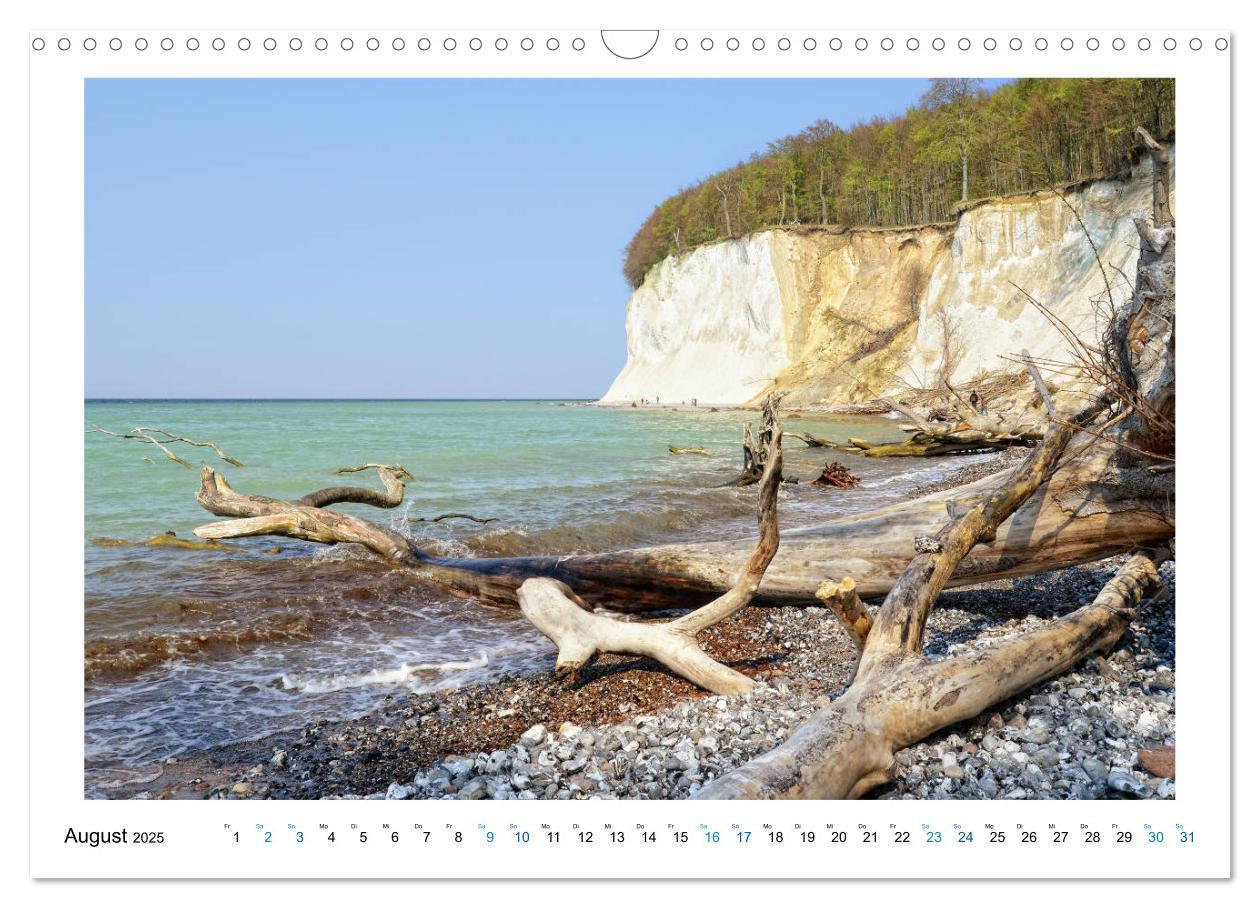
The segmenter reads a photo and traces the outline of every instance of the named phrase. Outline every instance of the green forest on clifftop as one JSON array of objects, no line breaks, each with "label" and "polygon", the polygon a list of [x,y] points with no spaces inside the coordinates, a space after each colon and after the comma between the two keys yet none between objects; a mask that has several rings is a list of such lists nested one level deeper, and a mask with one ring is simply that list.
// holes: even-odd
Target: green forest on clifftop
[{"label": "green forest on clifftop", "polygon": [[954,217],[961,203],[985,197],[1022,192],[1116,173],[1126,166],[1135,143],[1134,128],[1140,126],[1162,139],[1174,132],[1174,79],[1056,79],[1018,79],[989,92],[972,79],[936,79],[917,105],[896,118],[877,118],[843,129],[823,119],[799,133],[770,143],[763,152],[698,182],[660,203],[625,248],[624,273],[631,287],[639,286],[650,268],[662,259],[710,241],[781,225],[892,226],[940,221]]}]

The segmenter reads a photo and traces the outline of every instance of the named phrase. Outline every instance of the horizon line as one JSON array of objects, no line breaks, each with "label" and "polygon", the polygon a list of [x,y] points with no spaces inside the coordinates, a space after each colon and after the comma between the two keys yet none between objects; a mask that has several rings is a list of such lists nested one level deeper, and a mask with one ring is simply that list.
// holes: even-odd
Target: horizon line
[{"label": "horizon line", "polygon": [[157,402],[179,402],[183,403],[202,402],[528,402],[533,401],[556,402],[597,400],[601,398],[586,396],[547,397],[159,397],[123,396],[119,397],[84,397],[84,403]]}]

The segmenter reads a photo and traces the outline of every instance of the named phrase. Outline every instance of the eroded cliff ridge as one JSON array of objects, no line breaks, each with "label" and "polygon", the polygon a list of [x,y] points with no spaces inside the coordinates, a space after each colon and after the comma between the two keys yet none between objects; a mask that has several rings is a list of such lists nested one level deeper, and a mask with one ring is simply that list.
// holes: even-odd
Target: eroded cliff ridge
[{"label": "eroded cliff ridge", "polygon": [[1151,198],[1149,164],[1142,163],[1123,179],[1103,179],[1067,188],[986,200],[972,205],[952,223],[887,229],[777,228],[710,244],[657,263],[632,297],[627,308],[627,362],[601,402],[651,401],[733,405],[754,403],[769,391],[784,391],[787,406],[812,407],[857,403],[934,384],[944,367],[958,384],[1014,369],[1009,358],[1026,350],[1035,357],[1062,361],[1070,358],[1063,332],[1027,298],[1032,296],[1083,339],[1093,341],[1102,327],[1109,283],[1118,301],[1126,297],[1136,269],[1138,244],[1133,218],[1147,214]]}]

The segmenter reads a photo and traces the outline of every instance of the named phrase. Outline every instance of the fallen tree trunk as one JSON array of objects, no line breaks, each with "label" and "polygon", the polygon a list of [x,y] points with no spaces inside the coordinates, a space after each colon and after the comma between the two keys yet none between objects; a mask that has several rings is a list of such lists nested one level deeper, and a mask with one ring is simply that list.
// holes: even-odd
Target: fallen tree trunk
[{"label": "fallen tree trunk", "polygon": [[960,423],[954,426],[945,426],[929,432],[918,432],[902,442],[875,444],[853,436],[848,439],[851,449],[870,457],[927,457],[953,454],[976,453],[1011,447],[1031,447],[1045,436],[1041,428],[1024,428],[1016,433],[994,433],[972,428],[966,423]]},{"label": "fallen tree trunk", "polygon": [[[214,515],[239,518],[287,515],[271,523],[216,522],[195,530],[201,538],[229,538],[246,535],[280,535],[317,542],[362,544],[391,562],[408,567],[454,593],[496,604],[516,606],[516,589],[529,577],[550,577],[562,581],[590,603],[613,610],[631,612],[699,605],[732,586],[755,539],[668,545],[568,557],[446,558],[429,555],[406,537],[373,522],[332,511],[291,513],[296,503],[235,492],[222,475],[205,466],[197,501]],[[1107,447],[1086,436],[1074,439],[1057,474],[1000,528],[993,540],[977,546],[950,577],[949,586],[1032,574],[1087,562],[1168,540],[1173,534],[1172,476],[1149,474],[1143,463],[1121,468],[1111,463]],[[853,577],[860,597],[883,596],[915,555],[915,538],[936,535],[955,512],[1003,481],[1009,470],[966,485],[860,515],[783,531],[778,554],[758,589],[757,601],[778,604],[812,604],[821,577]]]},{"label": "fallen tree trunk", "polygon": [[[1092,653],[1105,651],[1115,644],[1134,615],[1139,599],[1158,584],[1157,568],[1168,555],[1167,549],[1135,553],[1091,603],[1038,629],[969,655],[936,661],[924,659],[913,645],[890,644],[888,630],[898,634],[905,623],[879,615],[852,685],[840,699],[818,711],[781,746],[708,784],[697,796],[702,799],[793,799],[856,798],[895,777],[895,752],[957,722],[969,719],[1032,685],[1061,673]],[[879,631],[883,638],[874,652],[871,638]]]},{"label": "fallen tree trunk", "polygon": [[784,437],[790,437],[802,441],[807,447],[814,448],[831,448],[836,449],[845,447],[845,445],[824,439],[807,432],[795,433],[784,432]]}]

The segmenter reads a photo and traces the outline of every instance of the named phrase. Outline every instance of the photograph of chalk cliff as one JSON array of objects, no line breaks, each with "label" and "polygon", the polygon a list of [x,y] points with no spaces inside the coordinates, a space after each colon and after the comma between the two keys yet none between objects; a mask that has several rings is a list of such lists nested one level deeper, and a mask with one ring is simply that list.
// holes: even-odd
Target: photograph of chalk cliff
[{"label": "photograph of chalk cliff", "polygon": [[160,799],[1135,799],[1175,797],[1175,91],[1171,79],[938,79],[872,80],[88,80],[86,87],[86,283],[84,709],[85,797]]}]

